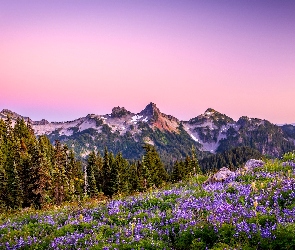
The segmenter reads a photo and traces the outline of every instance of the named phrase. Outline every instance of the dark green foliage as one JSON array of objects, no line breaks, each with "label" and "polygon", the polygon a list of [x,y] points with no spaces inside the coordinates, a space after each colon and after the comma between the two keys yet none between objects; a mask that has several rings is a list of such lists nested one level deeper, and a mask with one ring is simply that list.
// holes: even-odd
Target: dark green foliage
[{"label": "dark green foliage", "polygon": [[102,176],[102,190],[105,194],[110,196],[112,195],[112,191],[110,186],[111,178],[111,163],[108,150],[105,148],[103,159]]},{"label": "dark green foliage", "polygon": [[54,154],[53,169],[54,189],[54,197],[56,204],[60,205],[66,198],[66,196],[68,189],[68,179],[66,175],[66,167],[65,169],[67,157],[66,153],[66,149],[61,145],[59,141],[55,141]]},{"label": "dark green foliage", "polygon": [[146,169],[144,175],[146,179],[147,183],[147,187],[151,187],[154,186],[158,187],[162,185],[164,182],[168,180],[168,175],[160,158],[159,155],[156,150],[152,145],[148,144],[144,145],[145,152],[143,160],[143,165],[144,169]]},{"label": "dark green foliage", "polygon": [[[82,163],[76,160],[74,152],[56,139],[54,147],[46,136],[36,138],[29,122],[19,119],[13,128],[9,119],[6,121],[0,120],[0,178],[1,182],[0,191],[0,208],[20,208],[33,206],[39,208],[51,204],[59,205],[66,201],[76,200],[86,192],[90,197],[96,197],[101,192],[110,197],[120,194],[126,194],[144,191],[152,187],[160,187],[170,179],[168,175],[167,170],[154,146],[147,144],[138,149],[130,133],[125,134],[125,142],[119,141],[116,133],[111,133],[111,129],[106,125],[102,125],[104,130],[116,145],[127,149],[130,145],[134,145],[135,154],[144,154],[141,161],[129,161],[123,157],[122,153],[114,153],[105,146],[103,157],[101,157],[99,151],[94,151],[90,154],[84,167],[85,173],[83,173]],[[172,141],[186,139],[188,144],[192,145],[190,139],[185,137],[184,129],[180,125],[180,134],[170,133],[166,134],[157,129],[151,139],[157,144],[160,150],[168,146],[173,153],[173,147],[169,145]],[[184,173],[172,178],[179,180],[187,178],[193,175],[199,171],[198,162],[194,146],[184,162]],[[83,130],[83,144],[89,140],[88,136],[98,133],[93,129]],[[144,138],[150,135],[151,129],[145,123],[141,123]],[[174,158],[167,153],[166,159],[172,162]],[[181,156],[185,156],[186,149],[182,151],[178,151]]]},{"label": "dark green foliage", "polygon": [[120,152],[114,156],[112,152],[109,152],[107,148],[105,148],[103,157],[100,157],[99,153],[92,152],[89,156],[87,162],[87,194],[93,197],[97,195],[97,190],[104,193],[104,195],[111,197],[115,195],[128,194],[140,191],[144,191],[151,187],[158,187],[164,184],[169,178],[165,168],[155,148],[149,144],[144,146],[146,152],[141,161],[133,162],[131,163],[124,158]]},{"label": "dark green foliage", "polygon": [[[0,192],[0,208],[18,208],[34,206],[40,208],[45,205],[54,202],[59,205],[63,201],[73,199],[76,191],[81,192],[81,187],[83,183],[80,182],[82,167],[75,159],[73,152],[69,151],[67,147],[57,142],[54,148],[46,136],[40,136],[39,139],[36,138],[30,124],[30,123],[18,118],[13,128],[9,117],[7,121],[0,120],[0,179],[1,183]],[[79,182],[74,181],[79,177]]]},{"label": "dark green foliage", "polygon": [[[239,126],[239,130],[237,131],[232,128],[227,131],[227,138],[221,140],[217,152],[223,152],[239,146],[247,146],[257,150],[261,153],[265,155],[269,155],[273,157],[278,157],[294,149],[294,143],[286,139],[286,137],[292,137],[293,129],[288,129],[289,127],[282,128],[273,124],[268,121],[255,118],[253,119],[243,116],[237,121],[237,126]],[[286,135],[284,135],[284,130],[286,131]]]},{"label": "dark green foliage", "polygon": [[[234,169],[251,158],[261,158],[261,153],[248,147],[241,147],[218,155],[205,158],[199,163],[197,157],[198,152],[181,124],[179,128],[179,133],[164,133],[157,129],[151,133],[151,129],[147,124],[142,122],[138,124],[142,132],[142,138],[149,138],[156,145],[145,144],[137,153],[142,151],[142,160],[132,161],[125,159],[122,153],[110,150],[105,146],[103,156],[101,158],[99,148],[90,154],[84,167],[85,172],[83,172],[82,163],[76,160],[74,151],[68,148],[67,144],[56,141],[54,147],[46,136],[35,137],[31,125],[23,120],[18,119],[13,128],[9,119],[5,122],[0,119],[0,179],[2,184],[0,188],[0,208],[10,207],[17,208],[34,206],[40,208],[49,204],[60,204],[65,201],[72,201],[77,199],[86,192],[91,197],[97,197],[101,191],[104,195],[111,197],[118,195],[144,191],[150,188],[163,186],[168,180],[175,182],[188,179],[201,172],[200,167],[205,171],[228,166]],[[112,133],[108,125],[102,125],[107,134],[106,140],[112,139],[110,143],[118,150],[122,147],[127,148],[133,144],[136,152],[138,143],[134,141],[130,133],[125,134],[126,141],[118,140],[119,133]],[[80,134],[85,142],[92,140],[89,136],[98,134],[94,129],[89,129]],[[175,149],[170,143],[177,141],[181,142],[185,141],[190,146],[189,151],[185,148]],[[164,165],[162,157],[171,163],[175,162],[173,169],[168,164]],[[176,156],[172,156],[177,149],[179,159],[175,163]],[[106,134],[101,134],[102,140]],[[163,152],[161,158],[159,152]]]},{"label": "dark green foliage", "polygon": [[184,161],[179,161],[181,162],[176,161],[173,167],[171,177],[171,181],[174,182],[178,182],[178,181],[187,179],[193,176],[194,175],[201,173],[201,171],[196,154],[195,149],[196,148],[192,147],[191,152],[191,156],[187,156]]},{"label": "dark green foliage", "polygon": [[286,135],[291,138],[295,139],[295,126],[289,124],[287,125],[283,125],[281,128]]},{"label": "dark green foliage", "polygon": [[87,176],[87,193],[90,197],[94,197],[98,195],[98,191],[97,186],[95,175],[95,169],[97,168],[96,164],[97,160],[96,154],[94,151],[90,153],[87,162],[87,166],[86,170]]},{"label": "dark green foliage", "polygon": [[253,158],[254,159],[258,159],[262,157],[262,154],[257,150],[253,149],[249,147],[239,147],[232,149],[222,153],[218,153],[218,154],[203,158],[200,162],[201,169],[205,172],[212,170],[217,170],[223,167],[227,167],[233,170],[242,165],[248,160]]},{"label": "dark green foliage", "polygon": [[171,176],[171,181],[173,182],[177,182],[181,180],[182,180],[183,177],[187,175],[186,174],[185,167],[183,162],[180,162],[176,161],[173,167],[173,168]]},{"label": "dark green foliage", "polygon": [[116,179],[117,183],[115,184],[117,189],[116,192],[124,193],[128,193],[132,188],[130,187],[129,180],[129,175],[132,179],[132,176],[130,172],[130,165],[126,159],[124,159],[121,153],[120,153],[116,155],[115,160],[115,167],[117,170],[117,177]]}]

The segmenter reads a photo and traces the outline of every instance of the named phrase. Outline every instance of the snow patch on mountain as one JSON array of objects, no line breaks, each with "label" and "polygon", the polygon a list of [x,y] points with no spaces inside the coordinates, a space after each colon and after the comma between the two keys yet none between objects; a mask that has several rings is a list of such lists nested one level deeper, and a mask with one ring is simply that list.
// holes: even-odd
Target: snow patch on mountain
[{"label": "snow patch on mountain", "polygon": [[55,131],[59,131],[57,132],[61,135],[71,136],[73,133],[74,132],[70,129],[73,127],[75,127],[80,123],[81,123],[82,118],[69,122],[61,123],[57,123],[53,122],[45,125],[32,125],[36,135],[39,136],[44,134],[48,135],[54,132]]},{"label": "snow patch on mountain", "polygon": [[144,137],[146,138],[143,138],[144,142],[146,143],[154,146],[154,142],[148,137]]},{"label": "snow patch on mountain", "polygon": [[135,115],[131,117],[131,122],[135,123],[135,125],[138,121],[139,120],[144,116],[141,115]]},{"label": "snow patch on mountain", "polygon": [[200,137],[200,136],[196,130],[196,128],[204,128],[208,127],[211,130],[218,129],[218,127],[213,124],[214,123],[208,121],[203,124],[197,125],[193,125],[188,123],[184,123],[184,128],[189,135],[190,135],[193,140],[201,144],[204,151],[208,151],[212,153],[215,153],[217,149],[220,144],[220,140],[226,138],[226,134],[227,130],[231,127],[233,127],[236,129],[238,129],[237,125],[233,124],[229,124],[221,126],[217,139],[217,141],[209,142],[204,142]]},{"label": "snow patch on mountain", "polygon": [[86,121],[88,120],[84,121],[79,125],[79,132],[83,131],[87,129],[94,128],[96,128],[96,125],[94,121],[92,120]]},{"label": "snow patch on mountain", "polygon": [[99,132],[101,132],[101,128],[96,126],[95,120],[84,118],[80,118],[78,119],[73,121],[61,123],[59,122],[54,122],[43,125],[38,124],[36,125],[32,125],[36,135],[39,136],[44,134],[48,135],[55,132],[59,134],[60,135],[71,136],[77,129],[77,132],[81,132],[87,129],[91,128],[95,129]]},{"label": "snow patch on mountain", "polygon": [[199,142],[200,142],[199,139],[198,139],[192,134],[190,134],[190,135],[194,141]]}]

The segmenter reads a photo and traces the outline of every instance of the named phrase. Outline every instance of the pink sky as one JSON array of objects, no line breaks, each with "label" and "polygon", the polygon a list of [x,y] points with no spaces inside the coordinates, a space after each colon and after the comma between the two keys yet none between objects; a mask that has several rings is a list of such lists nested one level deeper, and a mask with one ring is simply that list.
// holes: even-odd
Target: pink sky
[{"label": "pink sky", "polygon": [[127,1],[25,1],[0,1],[0,109],[7,108],[36,120],[45,118],[51,121],[71,120],[91,113],[100,114],[110,113],[113,106],[123,106],[134,112],[139,112],[151,101],[157,104],[162,112],[187,120],[204,112],[207,108],[211,107],[236,119],[243,115],[267,119],[274,123],[295,123],[294,99],[295,95],[295,4],[291,1]]}]

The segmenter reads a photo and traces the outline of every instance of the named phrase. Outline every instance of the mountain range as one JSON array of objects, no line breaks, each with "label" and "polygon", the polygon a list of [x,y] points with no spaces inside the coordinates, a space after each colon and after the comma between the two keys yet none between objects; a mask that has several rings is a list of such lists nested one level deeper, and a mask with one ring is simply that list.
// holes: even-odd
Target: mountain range
[{"label": "mountain range", "polygon": [[277,125],[263,119],[253,118],[242,116],[236,121],[228,116],[210,108],[200,115],[187,121],[182,121],[173,116],[162,113],[154,103],[149,103],[140,113],[134,113],[127,110],[123,107],[114,107],[110,114],[102,115],[90,114],[72,121],[62,122],[49,122],[43,118],[41,121],[32,121],[29,117],[25,117],[4,108],[0,113],[0,119],[5,119],[9,116],[13,124],[18,117],[31,123],[36,135],[39,136],[44,134],[48,136],[52,143],[56,140],[60,140],[74,150],[77,155],[84,158],[93,150],[102,152],[106,146],[111,151],[115,153],[121,152],[125,158],[132,159],[138,159],[142,156],[144,143],[152,144],[156,147],[165,162],[171,162],[184,157],[191,152],[192,145],[196,148],[198,156],[202,158],[207,155],[223,152],[239,146],[247,146],[256,149],[265,155],[272,157],[280,157],[283,153],[295,149],[295,128],[294,124]]}]

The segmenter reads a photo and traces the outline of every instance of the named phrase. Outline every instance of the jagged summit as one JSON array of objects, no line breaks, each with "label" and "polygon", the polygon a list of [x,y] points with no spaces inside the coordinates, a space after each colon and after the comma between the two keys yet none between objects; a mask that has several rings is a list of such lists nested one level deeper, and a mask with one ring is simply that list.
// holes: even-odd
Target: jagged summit
[{"label": "jagged summit", "polygon": [[189,123],[192,124],[202,124],[206,122],[212,122],[216,125],[218,126],[218,124],[223,125],[227,123],[233,123],[234,121],[233,119],[219,112],[212,108],[208,108],[204,113],[196,117],[189,120]]},{"label": "jagged summit", "polygon": [[15,112],[12,111],[8,109],[3,109],[0,113],[0,118],[6,118],[10,117],[12,120],[16,120],[17,118],[24,119],[26,121],[28,121],[32,123],[32,121],[29,117],[25,117],[20,115]]},{"label": "jagged summit", "polygon": [[65,143],[82,157],[86,157],[92,150],[102,151],[106,144],[113,152],[121,152],[129,158],[139,157],[142,151],[142,143],[149,143],[159,147],[164,155],[172,153],[178,157],[183,157],[186,151],[187,154],[193,145],[203,151],[208,151],[212,153],[221,152],[231,149],[232,147],[252,145],[262,153],[277,156],[286,151],[295,149],[295,127],[291,125],[287,125],[279,127],[265,120],[243,116],[236,122],[231,118],[211,108],[206,109],[204,113],[187,121],[181,121],[170,115],[162,113],[155,103],[151,102],[139,113],[133,113],[119,106],[113,108],[111,114],[90,114],[72,121],[62,122],[49,122],[43,118],[41,121],[33,121],[10,110],[4,108],[0,113],[0,119],[6,120],[9,116],[13,126],[18,118],[20,118],[30,122],[37,136],[46,134],[52,142],[59,140]]},{"label": "jagged summit", "polygon": [[152,127],[152,128],[156,128],[162,131],[177,132],[178,134],[178,127],[180,123],[178,119],[170,115],[167,115],[161,112],[159,108],[157,107],[155,103],[151,102],[138,114],[141,116],[147,117],[147,119],[150,123]]},{"label": "jagged summit", "polygon": [[12,111],[8,109],[3,109],[1,112],[2,116],[3,115],[9,116],[8,115],[12,117],[17,117],[15,118],[19,117],[23,117],[21,115],[17,114],[17,113]]},{"label": "jagged summit", "polygon": [[215,110],[211,108],[209,108],[203,113],[206,115],[210,115],[217,112],[218,113],[220,113]]},{"label": "jagged summit", "polygon": [[145,107],[146,108],[139,113],[139,114],[145,116],[150,116],[148,117],[158,115],[161,113],[159,109],[156,105],[155,103],[151,102]]},{"label": "jagged summit", "polygon": [[265,123],[266,122],[268,121],[257,118],[250,118],[246,116],[243,116],[238,119],[237,124],[238,125],[242,128],[249,126],[258,126]]},{"label": "jagged summit", "polygon": [[39,121],[33,121],[33,125],[45,125],[49,124],[49,121],[48,121],[44,119],[43,119]]},{"label": "jagged summit", "polygon": [[117,106],[119,107],[114,107],[112,110],[111,117],[114,118],[120,118],[124,116],[132,114],[132,113],[124,108],[125,107],[121,107]]}]

